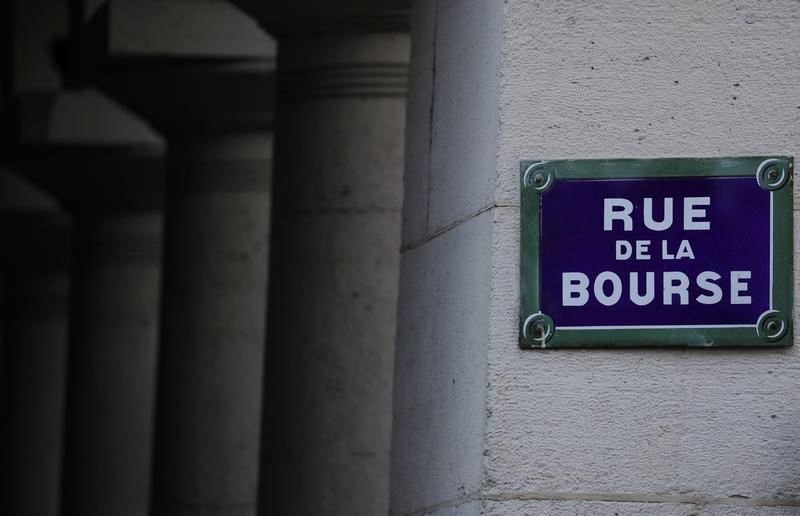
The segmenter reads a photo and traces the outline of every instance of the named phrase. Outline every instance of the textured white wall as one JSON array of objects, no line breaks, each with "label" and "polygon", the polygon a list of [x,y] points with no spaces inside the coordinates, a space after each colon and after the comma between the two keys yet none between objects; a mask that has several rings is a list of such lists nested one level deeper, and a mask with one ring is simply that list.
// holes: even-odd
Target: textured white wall
[{"label": "textured white wall", "polygon": [[[744,506],[759,506],[751,514],[800,513],[800,438],[795,430],[800,422],[800,349],[750,350],[632,350],[523,352],[516,348],[518,301],[518,215],[515,210],[496,225],[488,371],[488,402],[484,496],[492,513],[681,514],[699,503],[695,512],[706,514],[744,514]],[[517,204],[519,159],[800,154],[800,4],[794,1],[752,2],[733,1],[687,2],[626,1],[583,3],[563,1],[531,2],[518,0],[506,2],[501,77],[497,204]],[[560,505],[515,500],[533,498],[572,500]],[[623,503],[599,505],[591,500],[615,500]]]},{"label": "textured white wall", "polygon": [[619,350],[521,351],[517,346],[519,295],[519,160],[536,159],[800,154],[800,4],[794,1],[612,2],[444,1],[416,2],[409,116],[404,239],[396,371],[391,510],[396,514],[473,515],[484,509],[487,514],[800,514],[800,383],[800,348],[764,350]]}]

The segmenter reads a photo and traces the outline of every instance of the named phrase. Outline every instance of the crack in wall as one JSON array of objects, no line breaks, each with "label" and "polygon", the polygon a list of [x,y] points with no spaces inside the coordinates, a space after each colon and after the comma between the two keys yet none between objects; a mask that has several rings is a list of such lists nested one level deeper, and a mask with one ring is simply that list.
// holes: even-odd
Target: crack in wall
[{"label": "crack in wall", "polygon": [[425,225],[425,234],[429,232],[430,215],[432,174],[432,168],[431,164],[434,135],[434,126],[436,87],[437,48],[439,8],[439,1],[435,0],[434,7],[433,34],[432,41],[432,67],[431,90],[429,113],[428,156],[427,157],[427,183]]},{"label": "crack in wall", "polygon": [[519,204],[509,203],[494,203],[486,205],[467,215],[439,228],[420,239],[411,242],[401,247],[401,252],[403,252],[417,248],[429,242],[468,221],[488,211],[498,208],[519,208]]}]

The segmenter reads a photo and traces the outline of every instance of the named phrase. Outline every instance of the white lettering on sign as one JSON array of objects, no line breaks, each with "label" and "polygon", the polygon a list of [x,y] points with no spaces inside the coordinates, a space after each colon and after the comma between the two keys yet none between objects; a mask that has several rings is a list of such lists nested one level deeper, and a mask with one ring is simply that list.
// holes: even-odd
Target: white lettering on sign
[{"label": "white lettering on sign", "polygon": [[616,260],[624,260],[628,259],[632,256],[633,252],[633,248],[629,242],[624,240],[617,240],[615,247],[616,250],[615,255]]},{"label": "white lettering on sign", "polygon": [[711,293],[709,294],[701,294],[695,299],[702,304],[714,304],[719,303],[722,299],[722,290],[715,282],[722,278],[720,275],[712,271],[704,271],[697,276],[697,286]]},{"label": "white lettering on sign", "polygon": [[[631,271],[624,278],[612,271],[602,271],[593,278],[582,272],[562,272],[562,305],[573,307],[585,306],[592,298],[604,306],[615,306],[624,296],[637,306],[646,306],[658,301],[664,306],[689,305],[692,301],[704,305],[720,304],[726,298],[731,305],[751,304],[748,281],[751,277],[751,271],[729,271],[727,283],[723,281],[723,275],[715,271],[702,271],[692,278],[683,271],[667,270],[659,273],[652,271],[643,272]],[[675,198],[666,196],[659,203],[650,197],[642,198],[641,214],[633,200],[625,198],[603,198],[603,231],[633,231],[635,219],[640,218],[640,222],[648,231],[661,232],[668,230],[675,222],[674,210]],[[711,224],[706,210],[711,204],[711,196],[699,197],[686,197],[680,200],[682,207],[680,222],[684,231],[709,231]],[[620,261],[634,260],[639,261],[651,260],[650,248],[652,240],[615,240],[614,251],[615,260]],[[662,238],[660,258],[665,261],[695,260],[695,253],[689,240],[683,239],[677,242]],[[701,293],[691,300],[690,291],[693,284]],[[657,291],[657,278],[661,291]]]},{"label": "white lettering on sign", "polygon": [[[618,302],[622,295],[622,283],[620,277],[609,271],[599,273],[594,284],[594,293],[597,300],[602,304],[606,306],[613,306]],[[607,282],[611,284],[611,293],[607,295],[605,292],[605,285]]]},{"label": "white lettering on sign", "polygon": [[614,220],[619,220],[623,222],[623,227],[624,231],[632,231],[633,225],[631,214],[633,210],[633,204],[630,200],[619,198],[606,198],[604,201],[604,231],[610,231],[613,229],[612,225]]},{"label": "white lettering on sign", "polygon": [[[602,271],[592,280],[587,274],[579,272],[562,272],[562,306],[584,306],[589,302],[593,292],[595,300],[606,306],[614,306],[619,302],[626,290],[626,286],[618,274],[610,271]],[[692,279],[681,271],[662,271],[661,276],[662,293],[661,298],[663,305],[686,305],[690,303],[689,290]],[[631,272],[628,279],[627,290],[629,299],[638,306],[646,306],[654,301],[656,293],[655,282],[656,272],[644,272],[645,277],[643,294],[638,272]],[[702,271],[694,279],[695,285],[704,292],[695,298],[698,303],[708,305],[720,303],[724,296],[723,288],[716,282],[723,277],[715,271]],[[730,271],[729,304],[751,304],[751,296],[747,294],[749,286],[746,280],[751,279],[751,271]]]},{"label": "white lettering on sign", "polygon": [[649,251],[650,240],[636,240],[636,260],[649,260],[650,258],[649,254],[647,254]]},{"label": "white lettering on sign", "polygon": [[668,251],[668,240],[662,240],[662,259],[667,260],[678,260],[685,258],[694,259],[694,254],[688,240],[682,240],[679,245],[677,251],[674,255]]},{"label": "white lettering on sign", "polygon": [[702,221],[694,220],[698,217],[706,217],[706,209],[696,209],[695,206],[709,206],[711,202],[710,197],[688,197],[684,199],[684,230],[710,230],[710,221]]},{"label": "white lettering on sign", "polygon": [[[617,240],[615,243],[615,260],[627,260],[633,256],[633,246],[629,241],[623,240]],[[635,260],[649,260],[650,258],[649,252],[650,240],[635,240]]]},{"label": "white lettering on sign", "polygon": [[647,228],[656,231],[662,231],[671,227],[673,219],[673,198],[664,198],[663,216],[662,220],[658,222],[653,219],[652,208],[652,198],[644,198],[644,223]]},{"label": "white lettering on sign", "polygon": [[562,306],[583,306],[588,302],[589,298],[588,289],[589,283],[589,279],[587,275],[579,272],[566,272],[562,274]]},{"label": "white lettering on sign", "polygon": [[644,295],[641,295],[639,291],[638,272],[630,272],[630,298],[633,303],[639,306],[644,306],[649,304],[654,300],[655,294],[655,276],[654,272],[645,272],[645,283],[646,283]]},{"label": "white lettering on sign", "polygon": [[683,258],[695,259],[690,243],[689,245],[689,240],[682,240],[680,244],[677,252],[674,259],[679,260]]},{"label": "white lettering on sign", "polygon": [[677,294],[681,305],[687,305],[689,297],[688,294],[689,278],[684,273],[677,271],[665,271],[663,274],[664,287],[663,285],[663,305],[672,305],[673,296]]},{"label": "white lettering on sign", "polygon": [[[622,221],[624,231],[633,231],[633,215],[635,208],[631,200],[623,198],[604,198],[603,227],[604,231],[614,231],[614,221]],[[701,219],[707,216],[706,209],[699,206],[711,206],[711,197],[685,197],[683,201],[682,226],[684,230],[710,230],[710,221]],[[656,221],[653,212],[653,198],[643,198],[643,222],[646,228],[655,231],[663,231],[669,229],[673,223],[673,197],[667,197],[663,199],[663,212],[661,220]]]},{"label": "white lettering on sign", "polygon": [[751,271],[731,271],[730,281],[731,295],[731,304],[751,304],[751,296],[747,296],[739,295],[743,292],[746,292],[747,288],[747,284],[741,280],[752,278],[751,277]]}]

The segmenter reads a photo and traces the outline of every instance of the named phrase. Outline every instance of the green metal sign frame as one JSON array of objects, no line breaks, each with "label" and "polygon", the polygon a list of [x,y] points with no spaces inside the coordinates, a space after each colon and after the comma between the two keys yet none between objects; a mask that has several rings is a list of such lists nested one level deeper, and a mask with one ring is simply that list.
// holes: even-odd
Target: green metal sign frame
[{"label": "green metal sign frame", "polygon": [[[792,186],[793,158],[785,156],[758,156],[754,157],[632,159],[540,161],[530,160],[520,162],[521,210],[521,306],[519,322],[519,346],[524,349],[608,347],[768,347],[793,345],[793,203]],[[559,328],[558,323],[540,311],[540,268],[541,198],[556,182],[564,180],[667,178],[704,178],[752,176],[760,187],[771,192],[772,218],[772,291],[771,308],[752,324],[733,327],[616,328],[608,329],[581,329]]]}]

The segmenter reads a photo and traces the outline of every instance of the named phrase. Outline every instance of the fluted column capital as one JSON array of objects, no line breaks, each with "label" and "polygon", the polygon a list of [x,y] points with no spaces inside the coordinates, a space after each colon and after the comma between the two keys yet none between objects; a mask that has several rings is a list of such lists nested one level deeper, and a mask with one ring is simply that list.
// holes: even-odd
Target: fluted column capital
[{"label": "fluted column capital", "polygon": [[347,33],[300,34],[287,37],[282,43],[279,61],[279,102],[292,102],[315,99],[358,97],[405,97],[407,88],[409,49],[409,39],[407,34],[392,32],[345,32]]},{"label": "fluted column capital", "polygon": [[346,0],[334,2],[315,0],[302,0],[267,2],[260,0],[238,0],[234,2],[248,12],[269,32],[280,40],[278,56],[278,96],[280,103],[329,98],[406,96],[409,50],[409,0]]}]

